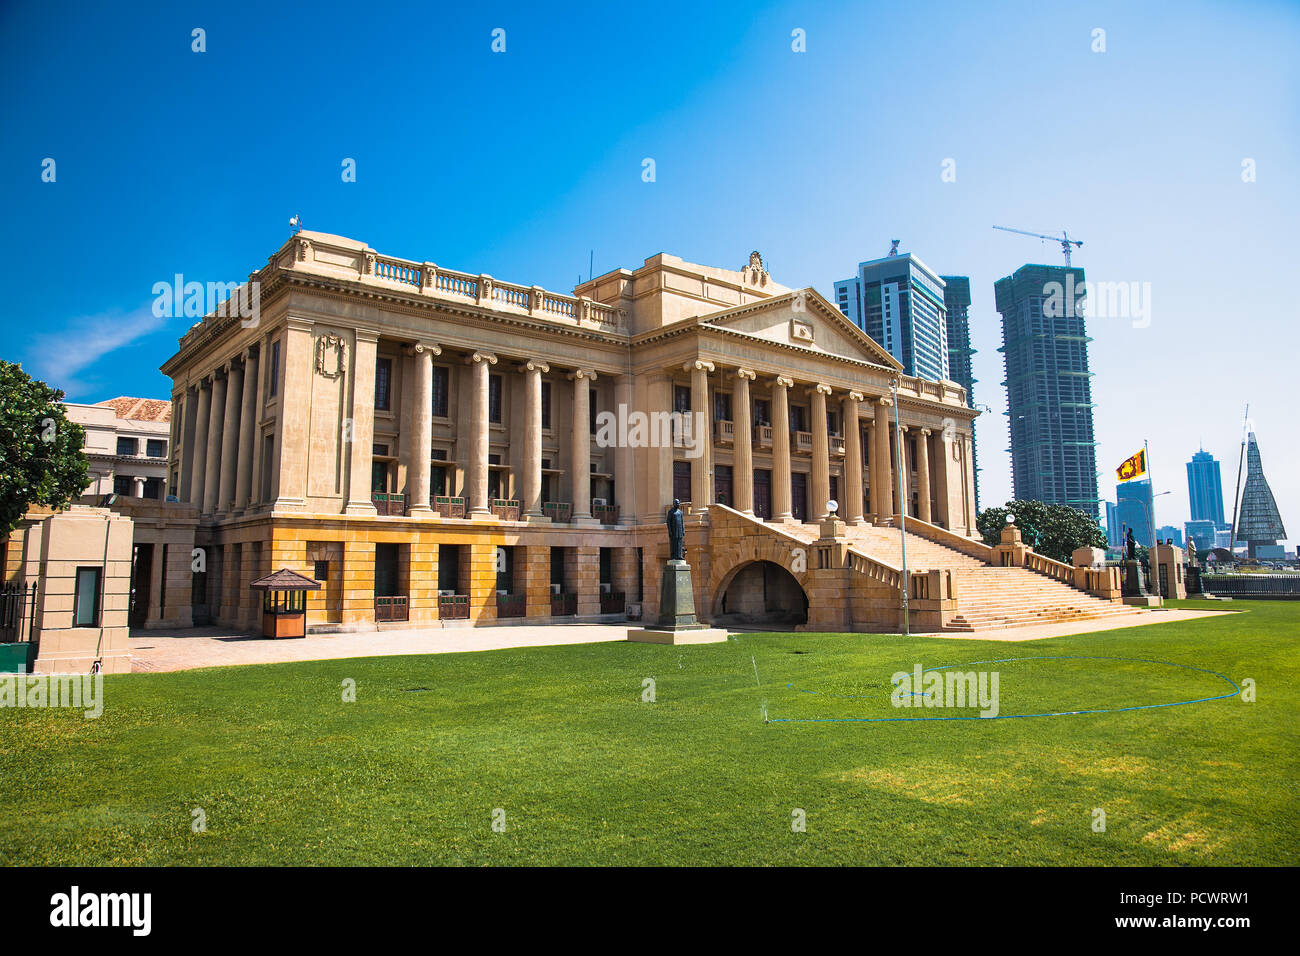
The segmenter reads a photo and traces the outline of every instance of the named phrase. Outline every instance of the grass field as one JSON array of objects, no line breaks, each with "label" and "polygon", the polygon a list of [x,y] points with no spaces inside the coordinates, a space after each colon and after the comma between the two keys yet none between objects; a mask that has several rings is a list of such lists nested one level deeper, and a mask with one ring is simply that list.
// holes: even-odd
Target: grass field
[{"label": "grass field", "polygon": [[[1205,606],[1243,611],[1226,617],[1021,643],[846,635],[743,634],[724,644],[682,648],[615,644],[258,666],[106,678],[104,716],[86,720],[78,710],[0,710],[0,862],[8,864],[1180,864],[1295,864],[1299,855],[1300,602],[1237,602]],[[1205,668],[1257,686],[1257,703],[1231,698],[1173,707],[1050,718],[907,722],[763,722],[762,707],[773,718],[881,717],[971,714],[976,711],[900,710],[889,705],[890,674],[914,668],[1009,658],[1069,655],[1139,658]],[[1060,659],[979,665],[1000,672],[1000,714],[1126,707],[1232,693],[1232,687],[1208,673],[1134,661]],[[1094,807],[1106,811],[1106,832],[1093,832]],[[806,812],[806,833],[791,829],[794,810]],[[356,681],[356,702],[342,701],[342,683]],[[191,832],[196,807],[206,815],[206,832]],[[645,678],[655,681],[655,702],[642,702]],[[504,833],[492,829],[495,808],[504,810]]]}]

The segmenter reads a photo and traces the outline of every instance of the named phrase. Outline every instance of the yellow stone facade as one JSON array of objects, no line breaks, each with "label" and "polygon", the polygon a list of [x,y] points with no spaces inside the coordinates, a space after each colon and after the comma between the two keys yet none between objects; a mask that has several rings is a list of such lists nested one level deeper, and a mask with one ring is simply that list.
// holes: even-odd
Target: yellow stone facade
[{"label": "yellow stone facade", "polygon": [[[197,508],[204,572],[196,590],[195,617],[256,630],[261,604],[247,584],[281,567],[321,578],[323,587],[308,597],[308,626],[316,630],[609,618],[654,616],[666,539],[662,515],[675,496],[689,509],[688,542],[701,618],[707,620],[751,549],[740,540],[760,529],[819,528],[832,498],[848,526],[893,524],[900,510],[963,538],[975,535],[970,410],[959,385],[903,376],[897,362],[812,289],[778,285],[755,252],[740,270],[705,267],[664,254],[593,279],[567,295],[379,254],[362,241],[301,231],[249,278],[256,311],[219,310],[190,329],[162,370],[174,381],[169,492]],[[836,585],[823,573],[813,602],[822,616]],[[848,623],[874,620],[870,607],[843,616]]]}]

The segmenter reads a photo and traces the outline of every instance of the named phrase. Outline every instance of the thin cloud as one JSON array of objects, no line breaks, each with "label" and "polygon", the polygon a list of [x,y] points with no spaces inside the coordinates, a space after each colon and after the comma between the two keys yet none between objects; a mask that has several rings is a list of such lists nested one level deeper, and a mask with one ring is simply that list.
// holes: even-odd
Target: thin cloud
[{"label": "thin cloud", "polygon": [[106,355],[165,328],[170,318],[154,316],[151,302],[125,315],[113,312],[73,319],[61,330],[35,336],[28,343],[24,363],[29,373],[54,387],[63,389],[71,401],[94,390],[99,384],[95,375],[82,379],[79,374],[100,362]]}]

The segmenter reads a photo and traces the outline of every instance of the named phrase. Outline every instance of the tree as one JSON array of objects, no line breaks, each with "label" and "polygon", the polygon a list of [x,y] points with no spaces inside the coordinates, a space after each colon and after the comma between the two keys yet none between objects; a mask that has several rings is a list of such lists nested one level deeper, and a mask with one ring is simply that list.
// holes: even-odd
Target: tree
[{"label": "tree", "polygon": [[1018,500],[1009,502],[1005,506],[988,508],[978,515],[976,525],[985,542],[990,545],[997,545],[1008,514],[1015,515],[1015,524],[1020,528],[1023,541],[1038,553],[1050,558],[1067,563],[1071,562],[1073,550],[1082,547],[1106,548],[1108,541],[1096,519],[1084,512],[1066,505],[1048,504],[1033,500]]},{"label": "tree", "polygon": [[84,431],[80,426],[67,420],[62,403],[64,393],[30,377],[16,364],[0,360],[0,534],[6,534],[15,529],[31,504],[63,509],[83,493],[89,483],[89,466],[84,451]]}]

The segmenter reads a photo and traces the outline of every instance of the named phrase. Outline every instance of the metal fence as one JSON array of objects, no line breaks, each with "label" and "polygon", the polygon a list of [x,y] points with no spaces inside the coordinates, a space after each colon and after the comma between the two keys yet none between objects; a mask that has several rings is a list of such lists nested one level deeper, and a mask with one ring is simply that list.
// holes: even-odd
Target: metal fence
[{"label": "metal fence", "polygon": [[1260,597],[1290,599],[1300,599],[1300,575],[1278,574],[1218,574],[1201,572],[1201,583],[1203,591],[1218,596]]},{"label": "metal fence", "polygon": [[31,641],[34,629],[37,584],[33,582],[28,583],[11,582],[0,585],[0,643],[21,643]]}]

